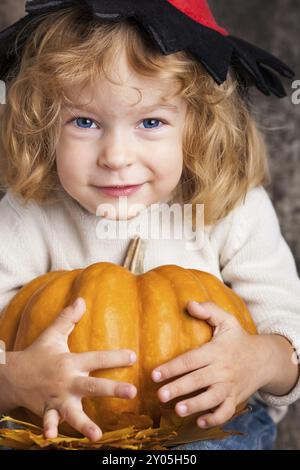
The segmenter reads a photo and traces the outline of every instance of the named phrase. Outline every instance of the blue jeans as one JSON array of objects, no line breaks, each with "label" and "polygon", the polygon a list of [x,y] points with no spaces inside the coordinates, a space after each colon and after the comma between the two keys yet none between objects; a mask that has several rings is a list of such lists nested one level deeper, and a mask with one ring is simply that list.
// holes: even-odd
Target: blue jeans
[{"label": "blue jeans", "polygon": [[226,431],[238,431],[244,434],[242,435],[234,435],[224,439],[219,440],[197,441],[170,448],[171,449],[194,450],[273,450],[277,432],[276,426],[274,422],[267,412],[267,406],[258,400],[252,398],[249,404],[252,410],[234,419],[222,428]]}]

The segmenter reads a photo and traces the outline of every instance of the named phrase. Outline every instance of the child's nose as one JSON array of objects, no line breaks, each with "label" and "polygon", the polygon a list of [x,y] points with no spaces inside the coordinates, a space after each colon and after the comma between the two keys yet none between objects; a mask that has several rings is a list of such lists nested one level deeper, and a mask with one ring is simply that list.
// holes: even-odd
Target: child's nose
[{"label": "child's nose", "polygon": [[121,136],[115,133],[114,136],[110,136],[104,143],[104,145],[99,153],[98,160],[98,165],[106,167],[113,169],[119,169],[133,164],[136,160],[136,153],[133,147],[129,142],[127,137],[123,135]]},{"label": "child's nose", "polygon": [[115,170],[120,169],[124,167],[132,165],[134,163],[135,159],[131,156],[123,151],[118,151],[120,152],[113,152],[115,153],[110,152],[109,155],[105,154],[101,154],[98,159],[98,164],[99,166],[109,168]]}]

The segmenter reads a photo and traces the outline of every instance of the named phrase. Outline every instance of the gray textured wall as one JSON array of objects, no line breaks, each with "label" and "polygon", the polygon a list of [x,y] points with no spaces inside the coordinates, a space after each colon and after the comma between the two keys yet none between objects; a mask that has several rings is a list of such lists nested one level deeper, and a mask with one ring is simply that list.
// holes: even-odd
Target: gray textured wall
[{"label": "gray textured wall", "polygon": [[[293,90],[287,80],[286,87],[289,97],[284,99],[268,98],[257,92],[253,93],[257,107],[258,116],[261,124],[270,130],[264,130],[270,154],[272,182],[269,192],[274,203],[281,223],[282,231],[295,256],[299,273],[300,269],[300,238],[298,234],[300,227],[300,105],[292,104],[290,96]],[[216,17],[233,34],[268,50],[286,62],[296,71],[295,79],[300,80],[300,0],[266,0],[262,2],[258,0],[210,0],[210,4]]]},{"label": "gray textured wall", "polygon": [[[268,98],[253,90],[253,98],[257,105],[257,117],[264,128],[270,154],[272,182],[269,192],[278,214],[283,234],[292,250],[296,260],[299,272],[300,268],[300,238],[298,234],[300,227],[300,105],[293,105],[290,98],[292,91],[287,82],[288,98],[279,100],[275,98]],[[296,72],[296,79],[300,80],[300,0],[235,0],[210,0],[209,2],[216,17],[221,25],[225,26],[231,33],[270,51],[288,63]],[[300,403],[290,406],[288,415],[279,426],[279,435],[277,443],[277,449],[300,449]],[[0,0],[0,30],[13,22],[24,14],[24,0]]]}]

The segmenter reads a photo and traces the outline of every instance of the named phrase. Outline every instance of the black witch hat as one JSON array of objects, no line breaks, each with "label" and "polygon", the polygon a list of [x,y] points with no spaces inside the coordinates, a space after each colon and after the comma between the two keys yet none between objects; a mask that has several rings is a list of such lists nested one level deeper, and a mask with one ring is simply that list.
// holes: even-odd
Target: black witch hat
[{"label": "black witch hat", "polygon": [[0,79],[5,81],[11,68],[19,62],[27,38],[36,26],[38,22],[31,20],[39,17],[43,18],[45,14],[71,6],[79,5],[88,9],[95,17],[113,21],[118,21],[124,18],[132,18],[140,24],[149,34],[163,54],[167,55],[187,49],[201,63],[217,84],[221,84],[226,80],[229,67],[233,68],[238,80],[245,88],[253,84],[265,95],[273,94],[280,98],[287,95],[277,73],[290,79],[294,77],[294,72],[285,64],[270,53],[239,38],[230,35],[227,30],[218,25],[210,10],[206,0],[54,0],[27,0],[26,5],[27,15],[0,33]]}]

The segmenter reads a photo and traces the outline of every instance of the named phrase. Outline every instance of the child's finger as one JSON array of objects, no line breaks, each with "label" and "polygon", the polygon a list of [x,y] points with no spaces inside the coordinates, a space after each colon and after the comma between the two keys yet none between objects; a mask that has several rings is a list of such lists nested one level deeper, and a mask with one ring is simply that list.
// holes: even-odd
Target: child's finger
[{"label": "child's finger", "polygon": [[57,410],[55,409],[49,409],[44,413],[43,422],[44,436],[49,439],[54,438],[56,438],[58,434],[58,427],[60,420],[60,416]]},{"label": "child's finger", "polygon": [[234,326],[237,322],[236,318],[231,314],[227,312],[214,303],[212,302],[205,302],[201,303],[194,301],[188,301],[187,306],[188,312],[194,317],[207,321],[211,326],[216,327],[221,326],[225,323]]},{"label": "child's finger", "polygon": [[200,390],[211,386],[217,382],[221,378],[216,375],[215,368],[212,366],[207,366],[187,374],[165,385],[158,390],[158,395],[161,401],[166,402],[178,397],[186,395],[198,390],[200,393]]},{"label": "child's finger", "polygon": [[65,409],[60,411],[65,421],[76,430],[85,436],[89,439],[94,442],[99,440],[102,436],[102,432],[98,426],[85,414],[81,404],[76,406],[67,404]]},{"label": "child's finger", "polygon": [[[221,404],[225,400],[227,396],[227,392],[224,384],[216,384],[209,387],[206,391],[186,400],[177,403],[175,409],[176,413],[180,416],[185,416],[193,414],[199,412],[204,412],[213,408]],[[185,407],[185,410],[182,408]]]},{"label": "child's finger", "polygon": [[125,398],[134,398],[137,391],[135,386],[131,384],[123,382],[119,382],[112,380],[104,378],[84,377],[78,377],[73,381],[72,392],[73,393],[82,397],[101,396],[105,396]]},{"label": "child's finger", "polygon": [[212,360],[212,343],[208,343],[203,345],[198,348],[188,351],[178,356],[167,363],[161,365],[152,371],[152,380],[156,382],[161,382],[167,379],[172,377],[181,375],[206,366],[210,364]]},{"label": "child's finger", "polygon": [[44,331],[43,335],[47,335],[49,340],[49,335],[57,337],[57,336],[61,336],[66,340],[70,334],[73,330],[76,324],[81,318],[86,310],[86,306],[85,302],[83,298],[79,297],[74,303],[64,308],[51,325]]},{"label": "child's finger", "polygon": [[197,425],[202,428],[207,428],[211,427],[220,426],[224,424],[230,420],[233,416],[236,410],[236,405],[232,397],[227,397],[224,401],[213,413],[209,413],[204,415],[197,419]]},{"label": "child's finger", "polygon": [[91,351],[80,353],[73,354],[76,363],[78,368],[83,371],[88,372],[101,369],[109,368],[122,367],[132,365],[136,360],[136,352],[126,349],[121,349],[119,350],[107,350]]}]

